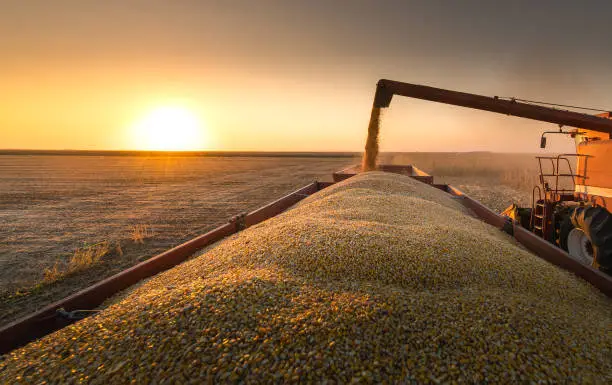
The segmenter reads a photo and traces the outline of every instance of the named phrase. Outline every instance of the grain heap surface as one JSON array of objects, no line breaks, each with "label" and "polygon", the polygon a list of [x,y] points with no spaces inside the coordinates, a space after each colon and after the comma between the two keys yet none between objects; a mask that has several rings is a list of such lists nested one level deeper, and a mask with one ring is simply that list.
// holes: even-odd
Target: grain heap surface
[{"label": "grain heap surface", "polygon": [[104,311],[6,355],[0,363],[0,382],[89,381],[93,383],[162,382],[242,381],[246,383],[315,381],[414,382],[575,382],[608,383],[612,380],[611,333],[612,307],[610,301],[586,283],[524,251],[503,234],[469,215],[447,194],[403,176],[374,172],[357,176],[314,195],[282,215],[241,232],[202,255],[153,278]]}]

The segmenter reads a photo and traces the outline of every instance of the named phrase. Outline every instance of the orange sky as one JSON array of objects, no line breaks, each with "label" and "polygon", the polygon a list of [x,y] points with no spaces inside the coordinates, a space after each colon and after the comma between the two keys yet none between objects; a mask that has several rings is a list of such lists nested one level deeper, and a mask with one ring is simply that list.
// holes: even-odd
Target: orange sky
[{"label": "orange sky", "polygon": [[[494,96],[499,95],[599,107],[612,107],[612,77],[609,72],[612,54],[605,48],[611,32],[605,18],[571,2],[555,2],[554,13],[545,0],[537,6],[520,0],[502,9],[472,0],[452,5],[442,1],[388,1],[383,6],[373,1],[304,2],[246,1],[112,1],[107,2],[7,0],[0,17],[0,148],[55,149],[141,149],[144,142],[134,138],[134,126],[158,107],[179,107],[190,111],[201,122],[202,138],[189,149],[284,151],[360,151],[363,147],[375,83],[381,77]],[[546,124],[397,97],[383,117],[382,151],[538,151],[540,131],[555,128]],[[550,138],[559,148],[570,149],[569,140]],[[592,2],[600,8],[610,8],[609,2]]]}]

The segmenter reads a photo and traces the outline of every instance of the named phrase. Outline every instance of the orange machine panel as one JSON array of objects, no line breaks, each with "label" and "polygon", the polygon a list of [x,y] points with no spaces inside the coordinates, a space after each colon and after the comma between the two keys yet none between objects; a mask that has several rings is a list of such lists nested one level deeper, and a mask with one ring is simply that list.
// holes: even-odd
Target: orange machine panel
[{"label": "orange machine panel", "polygon": [[576,192],[581,193],[586,195],[588,200],[592,201],[611,210],[612,208],[612,140],[598,140],[581,143],[577,147],[577,153],[587,155],[587,157],[579,157],[578,166],[578,174],[582,174],[586,176],[585,181],[577,181],[576,188]]}]

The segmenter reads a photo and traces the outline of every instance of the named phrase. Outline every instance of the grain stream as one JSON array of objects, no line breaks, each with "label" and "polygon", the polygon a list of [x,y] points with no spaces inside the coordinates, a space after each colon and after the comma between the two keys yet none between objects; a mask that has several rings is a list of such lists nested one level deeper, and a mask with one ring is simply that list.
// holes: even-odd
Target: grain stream
[{"label": "grain stream", "polygon": [[371,116],[368,127],[368,132],[364,155],[362,161],[362,171],[372,171],[376,169],[377,160],[379,152],[379,141],[381,108],[373,107],[371,112]]}]

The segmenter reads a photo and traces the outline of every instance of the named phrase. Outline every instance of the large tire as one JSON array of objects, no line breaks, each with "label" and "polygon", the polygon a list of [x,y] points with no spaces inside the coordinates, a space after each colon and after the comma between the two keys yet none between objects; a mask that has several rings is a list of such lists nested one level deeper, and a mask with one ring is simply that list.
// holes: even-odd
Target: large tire
[{"label": "large tire", "polygon": [[578,207],[573,212],[571,216],[571,221],[574,228],[583,231],[590,242],[593,252],[593,266],[609,274],[612,274],[612,214],[602,207]]},{"label": "large tire", "polygon": [[570,232],[575,228],[572,222],[570,215],[564,215],[561,220],[557,240],[558,244],[563,250],[568,251],[568,237]]}]

